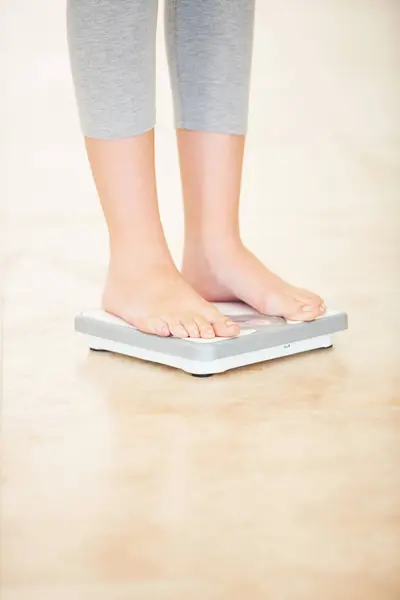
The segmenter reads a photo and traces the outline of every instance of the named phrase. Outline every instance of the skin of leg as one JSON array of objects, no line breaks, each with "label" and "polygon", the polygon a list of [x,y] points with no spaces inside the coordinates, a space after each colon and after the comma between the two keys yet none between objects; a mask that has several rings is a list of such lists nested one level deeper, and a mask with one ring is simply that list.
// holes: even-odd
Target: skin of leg
[{"label": "skin of leg", "polygon": [[183,279],[173,262],[167,246],[160,219],[157,197],[154,158],[154,130],[126,139],[106,140],[86,138],[86,147],[94,179],[109,231],[110,261],[103,299],[103,306],[105,310],[120,317],[146,332],[164,336],[173,335],[177,337],[212,337],[219,335],[230,337],[238,333],[240,329],[195,292]]},{"label": "skin of leg", "polygon": [[239,228],[239,202],[248,110],[255,9],[255,0],[203,0],[197,3],[190,0],[166,0],[166,38],[170,69],[180,158],[186,228],[183,273],[188,282],[206,298],[213,301],[232,299],[244,300],[262,312],[284,316],[297,320],[310,320],[321,314],[321,299],[314,294],[291,286],[269,271],[240,241]]},{"label": "skin of leg", "polygon": [[177,130],[185,211],[185,246],[182,272],[187,281],[204,297],[211,301],[243,300],[261,312],[267,314],[281,316],[295,320],[311,320],[323,314],[325,308],[320,296],[288,284],[265,267],[241,242],[239,227],[239,203],[245,141],[244,136],[197,131]]},{"label": "skin of leg", "polygon": [[110,240],[110,262],[103,300],[103,308],[146,332],[161,335],[213,337],[219,335],[230,337],[240,333],[237,325],[227,325],[228,320],[193,290],[184,280],[174,265],[166,244],[158,210],[154,158],[155,95],[156,32],[158,11],[158,0],[67,0],[67,28],[71,70],[83,133],[86,137],[86,147],[94,178],[108,227]]}]

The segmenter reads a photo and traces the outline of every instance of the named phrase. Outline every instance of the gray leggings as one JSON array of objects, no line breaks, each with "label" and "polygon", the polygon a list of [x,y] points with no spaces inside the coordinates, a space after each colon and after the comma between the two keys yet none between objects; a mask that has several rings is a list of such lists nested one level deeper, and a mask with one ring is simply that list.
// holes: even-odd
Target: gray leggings
[{"label": "gray leggings", "polygon": [[[82,130],[87,137],[106,139],[129,137],[152,129],[155,124],[155,43],[158,7],[158,0],[68,0],[67,17],[70,58]],[[176,123],[177,128],[236,134],[245,134],[247,124],[255,0],[165,0],[165,32]]]}]

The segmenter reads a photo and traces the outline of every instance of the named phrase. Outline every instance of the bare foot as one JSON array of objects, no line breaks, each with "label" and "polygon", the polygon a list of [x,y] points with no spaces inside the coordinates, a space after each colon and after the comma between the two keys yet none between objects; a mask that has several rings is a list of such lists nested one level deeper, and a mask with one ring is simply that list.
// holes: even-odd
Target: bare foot
[{"label": "bare foot", "polygon": [[263,314],[274,316],[281,316],[291,320],[306,321],[312,320],[325,313],[325,307],[322,299],[316,294],[290,285],[273,273],[258,260],[242,243],[238,242],[234,244],[221,244],[206,251],[198,244],[186,247],[182,270],[185,279],[202,297],[211,302],[240,300],[245,302]]},{"label": "bare foot", "polygon": [[223,315],[211,304],[198,295],[182,277],[173,264],[162,264],[131,271],[129,275],[123,274],[115,268],[110,267],[103,296],[103,308],[108,312],[121,318],[143,332],[165,337],[170,335],[180,338],[198,338],[233,337],[239,334],[239,326]]}]

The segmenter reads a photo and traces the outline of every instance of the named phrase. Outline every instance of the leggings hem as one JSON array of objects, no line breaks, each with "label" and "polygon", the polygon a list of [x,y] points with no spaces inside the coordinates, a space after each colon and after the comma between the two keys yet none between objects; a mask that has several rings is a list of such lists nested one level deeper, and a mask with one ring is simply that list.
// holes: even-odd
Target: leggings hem
[{"label": "leggings hem", "polygon": [[86,138],[92,139],[105,140],[111,140],[126,139],[139,136],[149,132],[154,129],[155,129],[156,125],[154,122],[145,126],[135,127],[131,129],[127,128],[126,130],[122,131],[115,132],[111,131],[107,131],[91,130],[91,129],[82,127],[81,129],[83,134]]},{"label": "leggings hem", "polygon": [[184,121],[179,120],[175,122],[175,128],[190,131],[197,131],[220,134],[231,135],[245,136],[247,133],[247,127],[237,126],[226,126],[222,125],[220,126],[213,124],[208,124],[201,121],[186,120]]}]

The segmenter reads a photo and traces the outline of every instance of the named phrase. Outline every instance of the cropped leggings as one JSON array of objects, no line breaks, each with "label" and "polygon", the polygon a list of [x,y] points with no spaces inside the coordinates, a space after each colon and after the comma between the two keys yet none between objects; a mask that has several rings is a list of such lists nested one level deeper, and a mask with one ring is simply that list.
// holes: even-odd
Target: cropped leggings
[{"label": "cropped leggings", "polygon": [[[158,0],[68,0],[67,11],[68,39],[72,72],[82,131],[88,137],[106,139],[124,138],[143,133],[155,126],[155,55]],[[247,127],[255,0],[165,0],[165,35],[175,115],[176,128],[236,134],[244,134]]]}]

